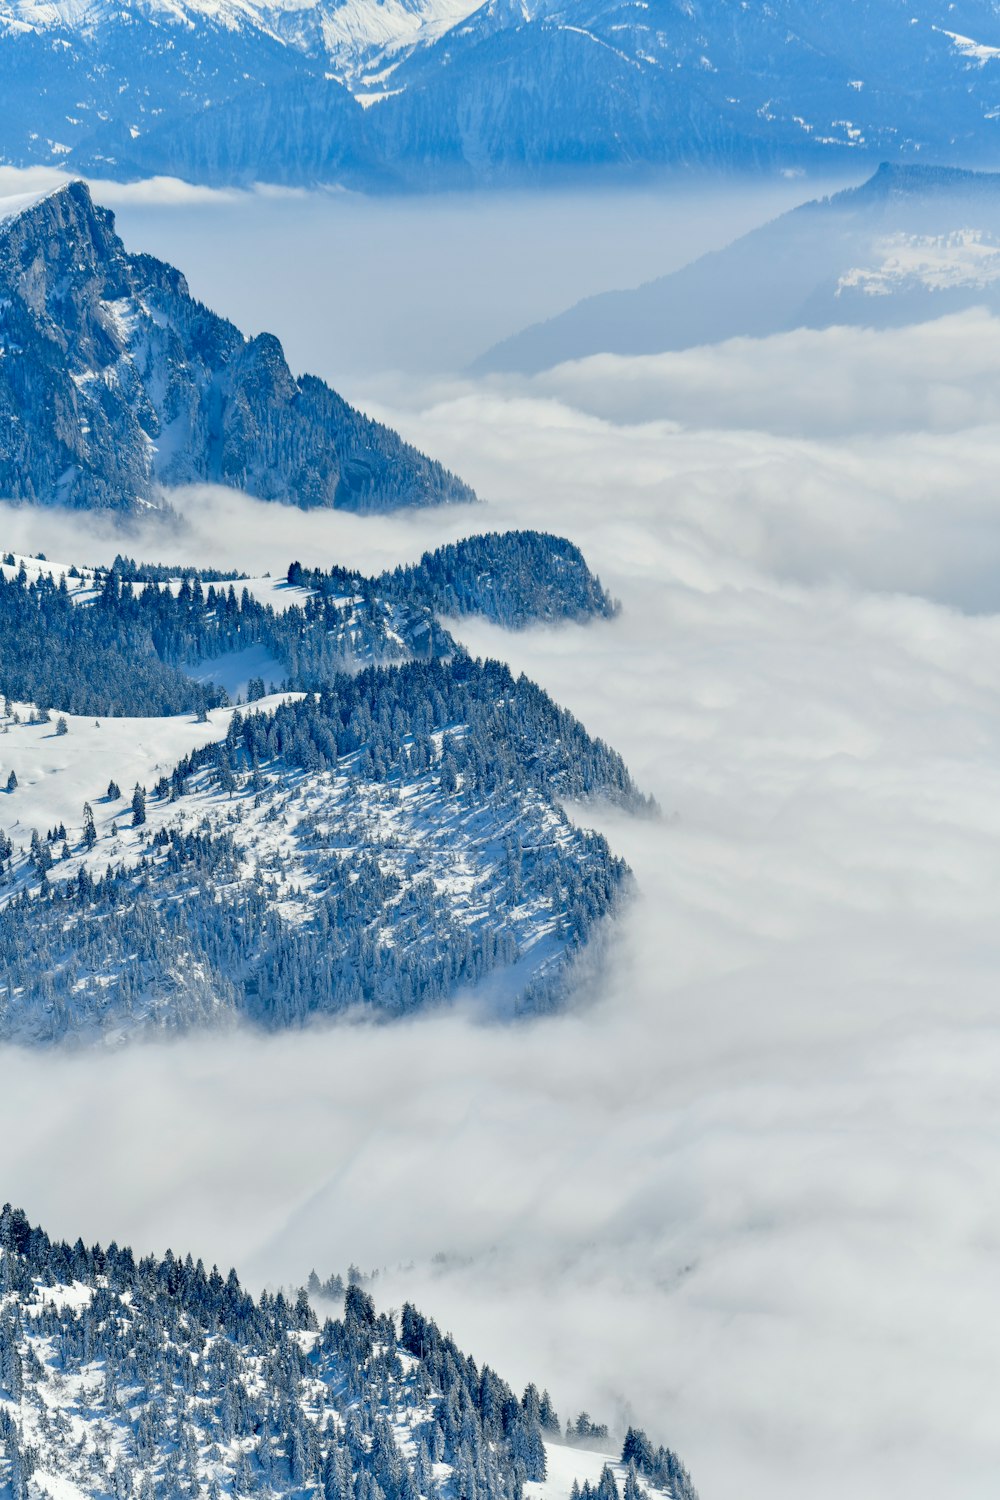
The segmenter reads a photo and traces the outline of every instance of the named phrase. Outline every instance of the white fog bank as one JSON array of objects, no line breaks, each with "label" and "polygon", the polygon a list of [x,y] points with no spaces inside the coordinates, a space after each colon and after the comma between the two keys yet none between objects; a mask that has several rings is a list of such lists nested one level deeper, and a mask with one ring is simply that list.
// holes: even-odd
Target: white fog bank
[{"label": "white fog bank", "polygon": [[[542,525],[576,539],[625,609],[614,623],[510,635],[470,621],[457,628],[471,648],[508,657],[616,746],[665,811],[661,822],[607,821],[608,836],[635,868],[640,890],[571,1015],[515,1030],[481,1029],[458,1012],[407,1026],[181,1042],[97,1056],[3,1054],[0,1129],[4,1192],[56,1233],[171,1247],[240,1266],[252,1281],[301,1282],[311,1267],[386,1266],[377,1295],[391,1305],[413,1296],[471,1349],[516,1380],[548,1384],[564,1416],[582,1407],[613,1422],[632,1416],[684,1455],[705,1500],[920,1500],[992,1498],[1000,1465],[996,1390],[1000,1028],[996,1002],[1000,892],[1000,618],[997,589],[1000,429],[978,409],[963,429],[931,341],[923,361],[885,334],[873,353],[942,417],[917,439],[899,424],[780,432],[683,428],[666,416],[634,425],[573,406],[571,389],[451,387],[429,403],[384,385],[380,411],[477,485],[488,507],[376,521],[284,511],[201,490],[182,497],[188,524],[159,555],[277,569],[290,554],[377,566],[478,526]],[[789,398],[816,352],[786,345],[776,390]],[[983,342],[971,327],[968,370],[955,355],[953,389],[973,393]],[[869,345],[830,363],[832,388],[873,355]],[[5,511],[4,532],[25,546],[38,515]],[[84,550],[83,530],[59,538],[61,555]]]},{"label": "white fog bank", "polygon": [[524,382],[469,383],[455,373],[497,339],[590,293],[660,275],[825,188],[778,182],[762,193],[388,201],[208,192],[164,182],[99,188],[129,246],[173,260],[199,296],[247,330],[281,336],[294,369],[314,370],[474,484],[487,505],[375,519],[291,510],[204,487],[176,495],[177,524],[0,507],[4,547],[87,563],[131,556],[280,573],[292,559],[378,569],[478,528],[538,525],[573,537],[625,608],[613,624],[508,635],[468,621],[456,628],[473,649],[506,656],[617,747],[665,812],[659,824],[607,821],[608,838],[632,863],[640,887],[571,1014],[520,1030],[481,1029],[459,1012],[400,1027],[342,1029],[270,1038],[242,1034],[94,1054],[0,1053],[0,1191],[55,1233],[187,1252],[237,1267],[255,1285],[380,1264],[379,1300],[416,1299],[482,1361],[550,1387],[561,1412],[636,1421],[681,1452],[705,1500],[994,1500],[1000,1468],[997,1331],[1000,826],[1000,346],[995,322],[975,311],[917,330],[804,333],[642,360],[591,359]]}]

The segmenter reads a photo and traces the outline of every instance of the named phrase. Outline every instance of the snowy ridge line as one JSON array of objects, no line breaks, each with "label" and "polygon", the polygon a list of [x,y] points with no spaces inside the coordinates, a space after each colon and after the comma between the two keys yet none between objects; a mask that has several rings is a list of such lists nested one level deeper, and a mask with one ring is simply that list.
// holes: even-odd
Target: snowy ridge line
[{"label": "snowy ridge line", "polygon": [[615,173],[641,179],[652,172],[837,170],[858,160],[994,162],[994,70],[1000,47],[996,11],[984,0],[845,7],[841,0],[788,0],[780,6],[719,7],[717,0],[606,0],[525,5],[522,0],[283,0],[151,0],[128,6],[67,0],[8,0],[0,9],[0,45],[5,48],[6,157],[13,165],[47,167],[128,181],[168,177],[215,187],[269,183],[306,188],[324,184],[376,192],[448,189]]},{"label": "snowy ridge line", "polygon": [[61,188],[57,187],[35,192],[0,197],[0,237],[23,214],[44,202]]},{"label": "snowy ridge line", "polygon": [[462,650],[437,617],[479,614],[505,627],[611,618],[617,609],[575,546],[564,539],[535,531],[473,536],[424,554],[418,563],[370,578],[350,569],[308,570],[293,562],[284,578],[214,582],[186,576],[178,582],[159,564],[144,570],[124,559],[108,570],[86,570],[5,554],[0,570],[0,693],[47,709],[99,716],[199,712],[227,704],[234,697],[259,698],[269,691],[312,691],[366,665],[449,657]]},{"label": "snowy ridge line", "polygon": [[[346,0],[343,4],[318,3],[314,0],[272,0],[257,4],[250,0],[146,0],[140,10],[154,24],[179,26],[191,31],[207,24],[231,31],[255,31],[279,45],[308,56],[323,56],[338,78],[351,87],[363,87],[380,69],[391,71],[402,56],[435,40],[476,9],[476,0],[393,0],[374,6],[359,0]],[[102,0],[15,0],[0,7],[0,26],[12,31],[94,33],[114,20],[121,7]]]},{"label": "snowy ridge line", "polygon": [[566,1500],[698,1500],[690,1478],[676,1455],[630,1428],[619,1460],[558,1445],[558,1421],[549,1394],[530,1383],[520,1399],[494,1370],[471,1359],[408,1302],[399,1316],[380,1312],[359,1286],[348,1287],[339,1317],[319,1319],[307,1293],[248,1295],[236,1276],[172,1254],[138,1259],[128,1248],[58,1244],[8,1204],[0,1213],[0,1489],[14,1500],[80,1500],[99,1492],[123,1500],[152,1500],[159,1495],[220,1500],[255,1494],[267,1500]]}]

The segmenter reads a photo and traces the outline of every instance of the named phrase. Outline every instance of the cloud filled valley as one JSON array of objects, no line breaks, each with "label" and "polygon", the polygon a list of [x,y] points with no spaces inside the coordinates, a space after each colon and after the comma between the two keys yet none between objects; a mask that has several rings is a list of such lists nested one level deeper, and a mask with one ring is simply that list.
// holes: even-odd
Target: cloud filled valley
[{"label": "cloud filled valley", "polygon": [[986,1188],[997,1172],[996,910],[1000,899],[1000,639],[995,324],[967,313],[915,331],[803,334],[644,361],[590,361],[523,382],[369,380],[360,403],[470,481],[488,505],[386,520],[289,512],[214,489],[177,492],[178,522],[102,531],[89,516],[4,508],[7,545],[90,562],[131,555],[279,571],[292,559],[379,568],[476,528],[539,525],[572,538],[624,608],[617,620],[510,634],[467,619],[453,628],[470,649],[510,660],[615,747],[664,813],[655,824],[604,813],[600,824],[637,873],[638,892],[601,953],[581,975],[574,1013],[512,1029],[479,1025],[460,1010],[394,1028],[356,1026],[262,1038],[239,1034],[87,1055],[4,1053],[0,1122],[6,1194],[55,1233],[185,1250],[240,1267],[252,1282],[292,1283],[354,1263],[383,1267],[377,1297],[393,1305],[410,1296],[514,1379],[544,1377],[559,1405],[617,1423],[629,1414],[684,1455],[706,1500],[770,1500],[992,1495],[1000,1454],[990,1400],[997,1360],[990,1319],[1000,1215]]}]

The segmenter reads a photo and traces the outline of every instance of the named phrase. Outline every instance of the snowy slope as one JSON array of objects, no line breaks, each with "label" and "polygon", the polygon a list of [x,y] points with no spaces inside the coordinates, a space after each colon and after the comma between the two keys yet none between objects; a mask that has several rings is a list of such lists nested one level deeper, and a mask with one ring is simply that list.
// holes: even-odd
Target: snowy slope
[{"label": "snowy slope", "polygon": [[[545,1444],[547,1476],[543,1482],[529,1481],[525,1486],[525,1500],[566,1500],[575,1482],[581,1487],[586,1483],[596,1488],[606,1465],[610,1468],[619,1487],[623,1489],[627,1473],[627,1466],[622,1464],[618,1454],[574,1446],[547,1438]],[[649,1485],[648,1493],[659,1500],[670,1493]]]},{"label": "snowy slope", "polygon": [[[129,1248],[57,1244],[8,1205],[0,1213],[0,1493],[11,1500],[70,1500],[101,1496],[119,1500],[256,1494],[269,1500],[455,1500],[471,1494],[491,1500],[568,1500],[574,1480],[589,1494],[602,1483],[602,1500],[619,1500],[628,1482],[635,1500],[698,1500],[685,1469],[663,1448],[679,1481],[669,1490],[638,1484],[636,1470],[543,1440],[542,1417],[557,1425],[550,1398],[532,1383],[519,1398],[496,1371],[472,1359],[410,1305],[382,1315],[364,1290],[351,1286],[321,1325],[306,1293],[248,1295],[232,1270],[227,1277],[188,1256],[136,1257]],[[654,1468],[657,1458],[643,1434],[629,1434],[643,1443]]]},{"label": "snowy slope", "polygon": [[721,4],[713,0],[492,0],[252,0],[150,0],[125,7],[100,0],[8,0],[0,9],[0,74],[6,103],[4,154],[13,164],[57,164],[104,177],[171,175],[205,183],[333,183],[377,191],[473,185],[605,169],[823,170],[860,160],[994,162],[996,153],[1000,19],[992,0],[915,0],[904,5],[852,0],[777,0],[771,5]]},{"label": "snowy slope", "polygon": [[[178,790],[170,775],[184,751],[219,739],[237,711],[218,710],[203,724],[178,720],[66,720],[69,729],[1,722],[0,785],[13,769],[18,785],[0,796],[0,813],[12,854],[0,888],[0,937],[7,969],[0,990],[0,1032],[27,1042],[66,1034],[123,1036],[151,1025],[177,1027],[246,1014],[267,1025],[365,1003],[392,1015],[471,987],[490,1010],[509,1011],[554,995],[572,954],[598,919],[612,910],[626,873],[601,840],[568,821],[547,793],[528,787],[482,794],[458,779],[457,794],[446,786],[444,735],[431,735],[431,765],[401,775],[367,774],[365,749],[343,757],[335,770],[308,771],[275,763],[222,780],[216,765],[187,773]],[[254,905],[256,935],[240,959],[212,958],[170,926],[176,901],[188,902],[192,933],[205,922],[204,898],[222,921]],[[81,902],[76,888],[112,876],[127,900],[132,871],[156,935],[148,962],[126,937],[115,947],[120,900],[102,892]],[[317,992],[301,1012],[290,1010],[282,980],[249,981],[278,945],[286,971],[300,948],[307,973],[325,948],[329,970],[317,991],[317,976],[294,993]],[[51,859],[45,879],[49,899],[28,909],[21,903],[38,885],[37,839]],[[212,872],[203,897],[188,883],[181,866],[189,859]],[[103,924],[102,961],[87,959],[87,930]],[[144,822],[134,826],[132,787],[147,788]],[[139,989],[125,1004],[124,971],[137,974]],[[453,722],[447,743],[459,748],[466,729]],[[356,967],[367,951],[375,968],[367,981]],[[266,716],[277,705],[266,698],[253,708]],[[22,969],[25,940],[37,955]],[[173,792],[152,796],[159,778]],[[586,922],[576,911],[580,898],[588,904]]]},{"label": "snowy slope", "polygon": [[[606,616],[614,607],[572,544],[538,532],[470,537],[374,580],[336,569],[205,584],[119,559],[111,572],[5,553],[0,563],[0,930],[0,1035],[26,1042],[120,1038],[148,1029],[247,1019],[272,1028],[361,1007],[394,1016],[467,993],[493,1014],[548,1008],[562,998],[573,958],[619,902],[629,874],[601,837],[566,819],[562,801],[596,796],[637,810],[644,805],[620,758],[536,688],[495,662],[472,661],[434,621],[437,610],[480,611],[512,626],[530,620]],[[219,685],[250,700],[242,712],[216,691]]]},{"label": "snowy slope", "polygon": [[[18,785],[15,793],[0,792],[0,825],[17,847],[29,841],[32,828],[46,829],[64,822],[69,829],[80,830],[84,802],[91,804],[99,833],[108,833],[114,820],[123,820],[135,784],[152,785],[160,775],[169,774],[180,758],[196,746],[223,739],[235,708],[209,710],[206,723],[199,723],[193,715],[152,718],[107,717],[99,720],[62,715],[69,727],[67,735],[57,735],[55,714],[50,723],[29,724],[33,705],[13,703],[10,708],[23,719],[17,724],[8,716],[0,717],[0,788],[14,771]],[[103,796],[112,777],[128,795],[114,803],[106,803]],[[129,845],[125,834],[121,845],[107,845],[107,858],[118,857]],[[285,696],[264,698],[257,708],[268,709]]]},{"label": "snowy slope", "polygon": [[394,88],[388,80],[401,61],[415,50],[432,44],[477,9],[476,0],[385,0],[378,5],[366,0],[347,0],[340,4],[326,4],[319,7],[322,42],[333,70],[364,104]]},{"label": "snowy slope", "polygon": [[[358,84],[378,66],[376,59],[431,43],[477,8],[473,0],[337,0],[144,0],[133,9],[156,24],[178,25],[190,31],[206,23],[233,31],[253,30],[304,53],[325,55],[329,66],[349,84]],[[94,33],[117,18],[122,8],[110,0],[13,0],[0,8],[0,25],[15,31]]]},{"label": "snowy slope", "polygon": [[[442,636],[446,652],[354,676],[343,672],[345,632],[358,643],[353,664],[410,658],[414,605],[380,601],[365,582],[359,595],[337,593],[354,575],[309,574],[324,591],[316,628],[336,622],[323,694],[261,693],[262,681],[295,679],[292,669],[259,642],[187,663],[180,671],[255,698],[242,717],[235,706],[130,718],[118,706],[141,696],[143,678],[122,678],[120,653],[91,658],[115,678],[114,713],[63,711],[62,691],[78,694],[72,654],[45,708],[4,698],[0,727],[0,1034],[24,1041],[121,1037],[155,1026],[177,1028],[244,1017],[272,1027],[362,1006],[395,1015],[469,991],[493,1013],[550,1007],[563,994],[572,958],[619,902],[628,874],[601,838],[565,818],[560,801],[590,794],[637,808],[643,803],[619,759],[530,684],[495,663],[473,663]],[[168,617],[245,619],[174,579],[116,587],[89,569],[7,554],[0,566],[7,683],[53,655],[60,642],[35,639],[28,654],[10,605],[51,621],[69,641],[78,625],[112,620],[119,598],[134,622],[148,604],[169,636]],[[607,600],[569,545],[528,532],[458,544],[388,577],[387,586],[434,588],[469,604],[495,597],[497,560],[542,555],[554,571],[536,582],[538,609],[578,608],[603,611]],[[246,593],[288,608],[312,592],[266,577],[238,582]],[[326,659],[293,633],[290,648],[311,672]],[[510,588],[504,603],[530,610],[536,591]],[[471,595],[464,566],[480,569]]]},{"label": "snowy slope", "polygon": [[976,294],[992,287],[1000,280],[1000,234],[983,229],[961,227],[938,234],[919,234],[897,231],[873,242],[870,262],[846,269],[837,281],[836,295],[857,291],[867,296],[889,297],[903,293],[924,291],[931,294],[966,289]]}]

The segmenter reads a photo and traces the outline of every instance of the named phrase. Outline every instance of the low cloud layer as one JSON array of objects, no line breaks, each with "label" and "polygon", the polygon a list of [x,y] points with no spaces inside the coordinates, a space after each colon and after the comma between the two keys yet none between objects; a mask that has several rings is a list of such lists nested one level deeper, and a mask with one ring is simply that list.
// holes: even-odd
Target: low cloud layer
[{"label": "low cloud layer", "polygon": [[887,331],[862,328],[802,329],[764,339],[738,338],[725,343],[673,353],[631,357],[600,355],[555,367],[531,380],[530,389],[611,421],[629,424],[669,419],[686,427],[759,430],[799,437],[822,438],[866,434],[875,442],[890,433],[952,433],[995,422],[1000,388],[1000,349],[996,320],[986,309],[974,309],[930,322]]},{"label": "low cloud layer", "polygon": [[[190,183],[176,177],[155,176],[139,181],[125,182],[96,178],[87,179],[95,199],[106,206],[114,208],[131,205],[174,207],[182,205],[204,207],[210,204],[234,203],[262,192],[271,195],[286,193],[291,197],[293,190],[257,188],[245,190],[212,188]],[[46,166],[27,168],[1,166],[0,171],[0,197],[29,192],[54,190],[82,175]]]},{"label": "low cloud layer", "polygon": [[[773,396],[755,431],[727,429],[704,384],[710,431],[672,409],[636,425],[615,369],[584,400],[577,371],[557,372],[547,387],[458,386],[410,397],[402,387],[371,387],[371,404],[479,487],[488,509],[377,521],[293,513],[199,491],[178,498],[187,522],[157,554],[258,568],[343,555],[370,567],[480,525],[542,525],[577,539],[625,608],[614,623],[509,635],[466,621],[460,631],[472,649],[507,656],[620,749],[665,813],[658,824],[615,819],[603,825],[637,872],[639,891],[569,1016],[514,1030],[484,1029],[463,1011],[400,1027],[344,1029],[267,1039],[240,1034],[95,1056],[4,1054],[0,1121],[5,1191],[56,1232],[192,1250],[265,1280],[292,1282],[354,1262],[385,1266],[378,1296],[390,1304],[410,1295],[511,1378],[548,1383],[564,1415],[582,1406],[615,1422],[632,1415],[685,1456],[706,1500],[927,1500],[949,1492],[976,1500],[994,1495],[1000,1454],[994,1411],[998,1148],[996,984],[1000,893],[1000,621],[997,606],[999,430],[983,405],[957,406],[938,355],[951,349],[953,390],[974,404],[988,332],[974,321],[924,332],[923,354],[895,335],[840,345],[779,341],[758,352]],[[873,434],[869,404],[834,429],[800,399],[798,428],[778,420],[815,376],[816,350],[826,350],[832,391],[874,362],[870,402],[894,379],[908,383],[929,430],[917,439],[897,420]],[[5,511],[5,533],[27,546],[54,518]],[[735,350],[712,358],[749,402],[752,365]],[[116,539],[75,530],[57,540],[90,561]],[[157,537],[140,533],[125,550],[150,555]]]},{"label": "low cloud layer", "polygon": [[[590,360],[523,382],[385,379],[363,381],[353,394],[369,410],[470,481],[487,504],[372,518],[275,506],[203,485],[170,494],[179,518],[149,520],[0,506],[4,534],[13,548],[88,562],[109,561],[118,549],[135,556],[205,564],[225,560],[250,572],[283,571],[293,557],[379,569],[473,530],[523,523],[564,530],[582,540],[587,527],[612,567],[624,571],[649,558],[692,582],[724,576],[739,583],[755,570],[791,583],[833,585],[924,596],[967,612],[1000,609],[1000,502],[994,485],[1000,434],[1000,346],[995,319],[973,312],[917,328],[879,334],[845,329],[791,335],[646,360]],[[655,400],[636,395],[652,368],[660,371]]]},{"label": "low cloud layer", "polygon": [[[368,406],[463,474],[484,495],[518,515],[607,519],[603,541],[624,566],[637,540],[633,514],[656,526],[658,560],[693,577],[746,565],[794,582],[838,582],[878,591],[917,593],[968,610],[994,610],[1000,602],[1000,507],[993,479],[1000,436],[1000,346],[995,319],[975,312],[914,329],[879,334],[845,329],[790,335],[647,359],[602,358],[566,365],[533,380],[432,388],[413,410],[405,387],[389,383],[362,393]],[[506,458],[516,444],[518,466]]]},{"label": "low cloud layer", "polygon": [[41,551],[49,560],[107,566],[119,552],[138,561],[165,561],[176,564],[233,568],[255,576],[284,573],[292,560],[325,567],[340,562],[374,572],[418,557],[426,547],[491,526],[494,514],[483,505],[464,505],[369,518],[332,510],[311,511],[257,500],[222,486],[198,485],[168,492],[169,512],[132,516],[0,503],[0,532],[10,550],[33,555]]}]

